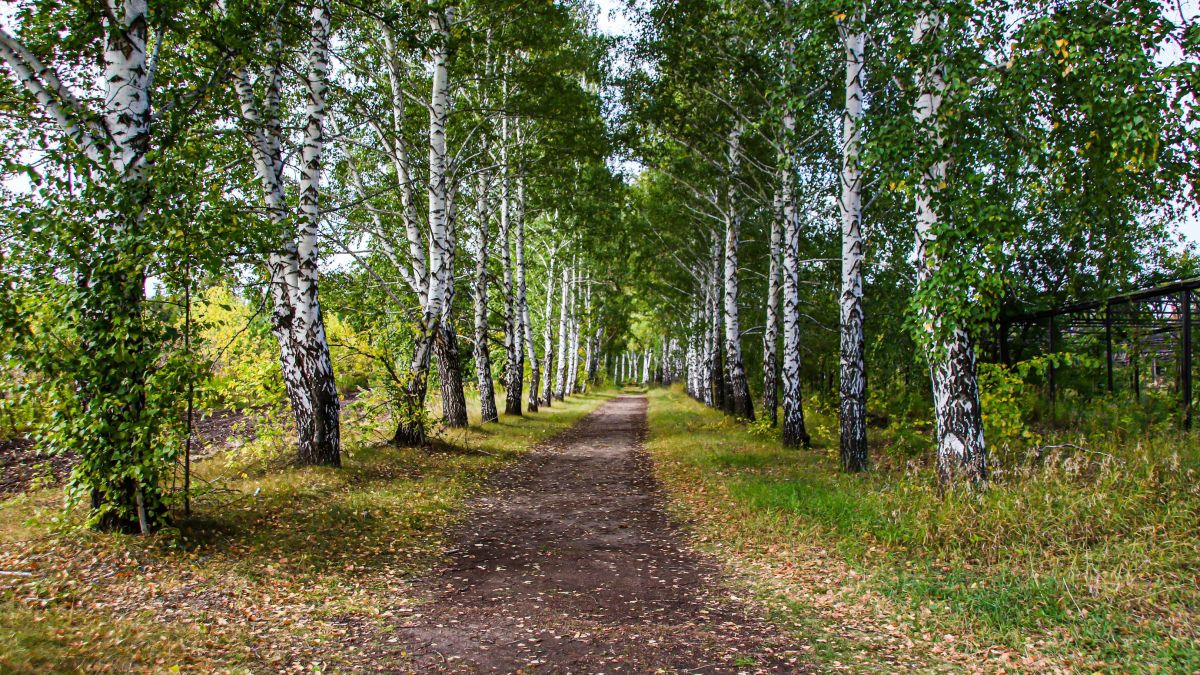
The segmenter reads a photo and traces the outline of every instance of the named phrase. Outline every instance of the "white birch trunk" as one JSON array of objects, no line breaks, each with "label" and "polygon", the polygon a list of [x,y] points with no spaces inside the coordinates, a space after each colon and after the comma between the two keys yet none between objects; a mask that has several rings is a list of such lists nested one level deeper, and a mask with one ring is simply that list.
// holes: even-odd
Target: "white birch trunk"
[{"label": "white birch trunk", "polygon": [[[299,229],[297,239],[285,241],[268,259],[273,308],[271,324],[279,346],[283,379],[297,425],[299,461],[307,464],[340,464],[339,402],[318,298],[318,231],[320,220],[320,186],[324,140],[325,105],[324,100],[328,74],[329,4],[320,2],[312,7],[310,40],[305,82],[306,104],[305,128],[301,147]],[[266,88],[261,111],[248,73],[243,69],[235,75],[235,88],[269,217],[281,227],[289,213],[285,193],[285,170],[282,152],[284,133],[280,117],[283,66],[278,61],[266,71]],[[281,45],[277,39],[270,44],[277,56]]]},{"label": "white birch trunk", "polygon": [[473,353],[476,369],[476,378],[480,399],[481,421],[485,423],[493,423],[499,420],[492,377],[488,336],[488,275],[487,268],[489,243],[488,238],[488,224],[489,220],[488,197],[490,186],[487,171],[479,174],[476,215],[477,222],[473,242],[475,268],[474,289],[474,344]]},{"label": "white birch trunk", "polygon": [[861,223],[861,177],[859,166],[860,125],[862,116],[864,35],[840,22],[839,29],[845,50],[845,104],[843,114],[843,135],[840,208],[842,219],[842,274],[839,304],[840,328],[840,452],[843,469],[847,471],[864,471],[867,467],[866,395],[862,266],[864,257]]},{"label": "white birch trunk", "polygon": [[[531,371],[529,394],[526,405],[529,412],[538,412],[539,361],[537,356],[527,297],[525,250],[525,195],[524,178],[518,175],[517,182],[516,218],[516,245],[517,303],[526,355],[529,360]],[[520,136],[518,127],[518,141]]]},{"label": "white birch trunk", "polygon": [[556,276],[555,271],[555,257],[551,255],[549,262],[546,280],[546,291],[544,313],[543,355],[544,371],[542,375],[541,389],[542,391],[540,403],[547,407],[552,407],[553,393],[554,361],[555,357],[554,348],[554,326],[553,303]]},{"label": "white birch trunk", "polygon": [[391,28],[381,22],[381,31],[385,40],[386,60],[392,105],[391,118],[391,143],[385,134],[379,133],[380,143],[388,149],[397,176],[402,213],[408,245],[410,273],[409,278],[423,307],[428,301],[428,266],[426,262],[426,244],[418,222],[410,155],[405,141],[403,128],[406,112],[406,102],[402,82],[403,75],[401,61],[402,57],[397,48]]},{"label": "white birch trunk", "polygon": [[731,399],[729,407],[733,415],[750,420],[754,419],[753,405],[743,364],[740,342],[740,329],[738,301],[738,250],[740,243],[741,212],[738,204],[736,182],[739,173],[741,157],[740,144],[741,127],[738,123],[729,136],[728,147],[729,174],[727,186],[724,279],[724,293],[726,369]]},{"label": "white birch trunk", "polygon": [[451,317],[454,296],[456,292],[453,273],[457,248],[455,244],[457,237],[457,211],[454,191],[450,190],[448,195],[447,218],[447,245],[445,266],[446,275],[444,299],[435,346],[435,352],[437,356],[442,397],[443,423],[450,428],[466,428],[469,424],[460,362],[457,331]]},{"label": "white birch trunk", "polygon": [[569,364],[568,360],[569,340],[569,304],[571,292],[571,269],[565,265],[563,271],[561,302],[560,307],[558,332],[559,336],[558,343],[558,353],[554,397],[562,401],[566,393],[567,371]]},{"label": "white birch trunk", "polygon": [[581,322],[579,307],[579,292],[581,275],[577,264],[573,276],[574,300],[571,306],[571,315],[570,330],[571,334],[568,373],[567,393],[576,393],[578,389],[579,355],[579,349]]},{"label": "white birch trunk", "polygon": [[320,197],[324,147],[325,95],[328,85],[331,8],[329,0],[318,0],[311,9],[311,31],[306,80],[306,122],[301,151],[299,190],[300,229],[297,247],[297,278],[294,332],[306,355],[301,362],[307,370],[307,383],[313,408],[313,443],[301,443],[299,461],[304,464],[340,465],[340,404],[318,296],[318,235],[321,218]]},{"label": "white birch trunk", "polygon": [[[590,336],[586,337],[587,333],[580,327],[580,339],[585,341],[582,374],[580,379],[579,390],[581,393],[586,391],[592,365],[592,341]],[[591,312],[592,287],[590,280],[586,282],[585,293],[585,300],[584,304],[585,308],[583,315],[589,326],[589,332],[592,321]]]},{"label": "white birch trunk", "polygon": [[588,343],[587,362],[585,369],[585,391],[590,385],[594,385],[598,380],[598,375],[600,355],[600,347],[601,331],[600,327],[596,327],[593,332],[592,336]]},{"label": "white birch trunk", "polygon": [[524,333],[517,288],[514,282],[515,273],[512,252],[511,184],[508,154],[509,132],[509,119],[505,115],[501,120],[500,154],[501,158],[500,208],[501,236],[504,248],[502,253],[503,279],[505,292],[507,367],[504,385],[506,390],[505,414],[519,417],[522,413],[523,369],[524,361],[523,345]]},{"label": "white birch trunk", "polygon": [[[783,412],[782,439],[785,447],[810,446],[810,438],[807,432],[804,418],[801,388],[801,362],[800,353],[801,331],[799,303],[799,214],[797,202],[796,170],[790,161],[785,160],[782,178],[784,194],[783,203],[784,222],[783,245],[783,390]],[[784,116],[785,136],[791,138],[795,131],[795,120],[790,113]]]},{"label": "white birch trunk", "polygon": [[426,440],[426,402],[429,369],[434,341],[438,338],[448,285],[452,282],[451,248],[454,244],[449,235],[449,191],[446,131],[449,103],[449,79],[448,66],[450,31],[454,16],[453,6],[443,10],[435,8],[430,11],[429,22],[434,39],[431,48],[431,80],[428,135],[428,155],[429,177],[427,190],[429,239],[428,248],[429,265],[420,326],[404,387],[393,444],[405,446],[425,445]]},{"label": "white birch trunk", "polygon": [[763,405],[764,413],[773,428],[778,422],[778,357],[777,352],[779,317],[780,292],[779,281],[783,223],[783,191],[781,185],[776,194],[776,202],[772,216],[769,245],[768,282],[765,324],[763,338]]},{"label": "white birch trunk", "polygon": [[[943,319],[936,307],[924,306],[919,309],[930,334],[929,354],[937,431],[937,470],[939,483],[944,489],[962,479],[974,486],[985,486],[987,478],[987,457],[982,421],[974,350],[969,334],[960,326],[942,326]],[[918,73],[918,95],[912,115],[925,135],[927,148],[936,158],[921,175],[916,200],[916,253],[919,286],[928,286],[941,264],[933,248],[941,220],[934,201],[946,182],[948,162],[944,155],[940,109],[946,92],[945,67],[940,55],[935,54]],[[937,40],[942,17],[927,10],[919,15],[911,32],[914,45],[928,45],[930,40]]]},{"label": "white birch trunk", "polygon": [[555,349],[555,333],[554,298],[556,275],[554,269],[554,258],[551,259],[547,274],[545,306],[544,311],[543,360],[544,365],[541,386],[541,404],[548,407],[552,406],[554,386],[556,354]]}]

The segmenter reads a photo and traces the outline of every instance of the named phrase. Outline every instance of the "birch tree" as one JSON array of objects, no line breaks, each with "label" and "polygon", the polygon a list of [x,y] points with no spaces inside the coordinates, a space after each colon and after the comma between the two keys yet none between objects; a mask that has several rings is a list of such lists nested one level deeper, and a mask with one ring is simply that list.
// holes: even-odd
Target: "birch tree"
[{"label": "birch tree", "polygon": [[769,242],[768,281],[766,308],[766,318],[763,337],[763,404],[764,412],[772,427],[778,425],[778,360],[777,353],[780,297],[779,278],[783,226],[782,219],[783,214],[782,189],[776,191],[776,201],[772,216]]},{"label": "birch tree", "polygon": [[488,197],[490,190],[488,172],[482,171],[479,175],[477,190],[476,225],[474,232],[475,240],[473,244],[475,269],[474,278],[474,341],[473,352],[481,410],[481,422],[486,423],[498,422],[499,418],[495,402],[489,346],[488,311],[488,228],[489,218]]},{"label": "birch tree", "polygon": [[[988,469],[977,378],[974,348],[969,335],[962,326],[936,326],[945,319],[934,307],[924,306],[919,310],[931,336],[929,353],[937,435],[937,472],[941,485],[950,485],[961,479],[981,486],[986,482]],[[949,161],[944,152],[940,113],[946,90],[945,67],[938,47],[939,31],[943,17],[932,9],[926,8],[917,16],[912,29],[912,41],[917,47],[926,46],[926,60],[919,69],[916,83],[917,95],[912,114],[924,137],[926,156],[931,157],[920,176],[915,202],[916,255],[919,284],[927,284],[941,263],[931,245],[941,225],[936,199],[946,182]]]},{"label": "birch tree", "polygon": [[843,128],[840,209],[842,218],[841,294],[839,300],[840,332],[840,453],[843,470],[860,471],[867,469],[866,388],[865,345],[863,323],[863,248],[862,225],[861,174],[859,166],[860,126],[863,115],[863,52],[865,37],[858,25],[863,17],[842,17],[837,22],[845,53],[845,100],[842,121]]},{"label": "birch tree", "polygon": [[726,374],[730,396],[729,409],[735,415],[750,420],[754,419],[753,403],[750,393],[741,353],[740,311],[738,305],[738,253],[742,218],[735,186],[741,163],[741,130],[738,124],[729,133],[728,148],[728,168],[729,174],[726,200],[723,291],[725,323]]},{"label": "birch tree", "polygon": [[[288,236],[268,260],[273,311],[270,321],[279,346],[283,378],[298,430],[299,461],[303,464],[340,465],[340,405],[318,295],[318,240],[321,221],[320,190],[325,144],[326,94],[328,86],[331,5],[320,1],[310,11],[310,40],[305,58],[303,136],[300,145],[298,232]],[[281,109],[286,65],[280,40],[272,41],[273,61],[260,75],[261,102],[248,69],[239,70],[234,79],[243,124],[262,189],[268,217],[283,229],[291,215],[286,197],[287,171],[284,154],[286,139]]]},{"label": "birch tree", "polygon": [[[161,390],[165,378],[178,376],[163,348],[171,341],[165,323],[146,310],[145,281],[170,262],[159,255],[172,249],[180,225],[156,177],[181,167],[182,156],[175,145],[206,109],[207,94],[228,75],[230,62],[224,53],[214,59],[210,42],[222,35],[244,37],[220,15],[200,15],[185,34],[176,20],[192,6],[149,3],[145,0],[116,0],[99,4],[90,12],[72,11],[51,3],[31,2],[4,13],[0,30],[0,63],[23,95],[6,98],[6,111],[20,113],[21,124],[6,124],[3,207],[6,233],[2,262],[8,271],[21,270],[5,293],[36,299],[37,303],[12,303],[2,328],[16,346],[9,355],[43,379],[37,395],[55,414],[35,431],[43,448],[77,455],[70,496],[90,499],[88,524],[100,529],[147,533],[166,522],[163,477],[175,455],[173,447],[160,443],[168,414],[164,407],[178,392]],[[26,196],[8,190],[15,169],[33,181],[34,192]],[[27,307],[40,307],[45,323],[34,329]]]},{"label": "birch tree", "polygon": [[558,327],[558,348],[554,397],[562,401],[566,394],[569,363],[569,304],[572,293],[572,279],[570,267],[564,265],[562,280],[562,285]]},{"label": "birch tree", "polygon": [[[419,280],[422,304],[417,333],[405,383],[397,408],[398,423],[392,443],[405,446],[423,445],[426,441],[425,403],[433,343],[440,331],[444,305],[453,274],[450,257],[453,245],[448,215],[450,185],[448,173],[449,156],[446,139],[449,99],[449,75],[447,62],[450,48],[451,30],[455,15],[455,7],[433,8],[429,13],[432,42],[430,50],[431,83],[428,131],[428,163],[429,179],[427,188],[429,241],[428,246],[429,263],[427,276]],[[424,257],[422,252],[413,259]]]}]

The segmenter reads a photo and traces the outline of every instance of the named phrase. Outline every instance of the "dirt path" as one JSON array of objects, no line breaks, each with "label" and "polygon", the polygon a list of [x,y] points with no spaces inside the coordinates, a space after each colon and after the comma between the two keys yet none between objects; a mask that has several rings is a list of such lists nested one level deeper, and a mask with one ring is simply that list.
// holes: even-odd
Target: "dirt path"
[{"label": "dirt path", "polygon": [[496,481],[495,490],[473,504],[476,510],[457,533],[449,566],[421,583],[431,602],[421,608],[396,634],[414,657],[417,672],[535,672],[578,673],[657,672],[715,673],[798,672],[809,670],[792,650],[794,646],[721,582],[716,564],[687,548],[681,532],[664,511],[662,497],[640,443],[646,429],[646,398],[626,396],[610,401],[566,433],[534,452]]}]

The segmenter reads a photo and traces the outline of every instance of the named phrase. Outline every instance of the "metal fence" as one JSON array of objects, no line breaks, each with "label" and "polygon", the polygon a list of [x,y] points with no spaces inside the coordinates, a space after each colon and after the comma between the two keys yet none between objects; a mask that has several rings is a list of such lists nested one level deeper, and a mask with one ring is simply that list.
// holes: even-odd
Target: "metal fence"
[{"label": "metal fence", "polygon": [[[1184,428],[1191,429],[1193,420],[1193,328],[1200,278],[1192,278],[1112,296],[1102,300],[1073,304],[1040,311],[1002,316],[996,328],[996,358],[1008,365],[1029,355],[1030,351],[1056,352],[1065,338],[1085,343],[1092,339],[1102,341],[1108,394],[1117,391],[1114,368],[1127,368],[1131,392],[1140,399],[1143,387],[1165,388],[1174,381],[1178,395]],[[1051,401],[1057,398],[1056,369],[1051,365],[1046,375]]]}]

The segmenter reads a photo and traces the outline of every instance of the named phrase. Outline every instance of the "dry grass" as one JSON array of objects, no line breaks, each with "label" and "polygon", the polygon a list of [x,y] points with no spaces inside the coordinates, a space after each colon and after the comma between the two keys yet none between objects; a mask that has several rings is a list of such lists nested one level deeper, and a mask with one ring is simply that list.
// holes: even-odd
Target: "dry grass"
[{"label": "dry grass", "polygon": [[582,396],[520,419],[444,434],[432,450],[396,449],[377,443],[387,427],[363,420],[348,430],[343,469],[278,468],[223,456],[197,464],[197,475],[214,487],[196,501],[194,515],[174,530],[147,538],[96,534],[78,528],[80,513],[63,513],[61,491],[42,489],[0,503],[0,672],[222,670],[345,669],[365,660],[366,636],[376,640],[390,618],[411,610],[410,579],[439,560],[444,530],[461,515],[463,502],[489,474],[541,441],[572,425],[609,395]]},{"label": "dry grass", "polygon": [[[1200,567],[1200,455],[1193,438],[1174,433],[1119,440],[1100,432],[1073,441],[1088,451],[1063,448],[1010,468],[984,495],[953,494],[939,498],[924,460],[878,462],[880,469],[853,477],[837,471],[835,421],[813,410],[808,417],[818,439],[815,451],[788,451],[674,391],[652,393],[649,448],[658,461],[661,476],[678,497],[684,514],[696,520],[698,536],[782,600],[782,618],[797,624],[831,663],[849,664],[859,671],[955,664],[974,669],[1160,670],[1190,672],[1200,668],[1200,591],[1196,590]],[[875,433],[877,443],[903,430]]]}]

